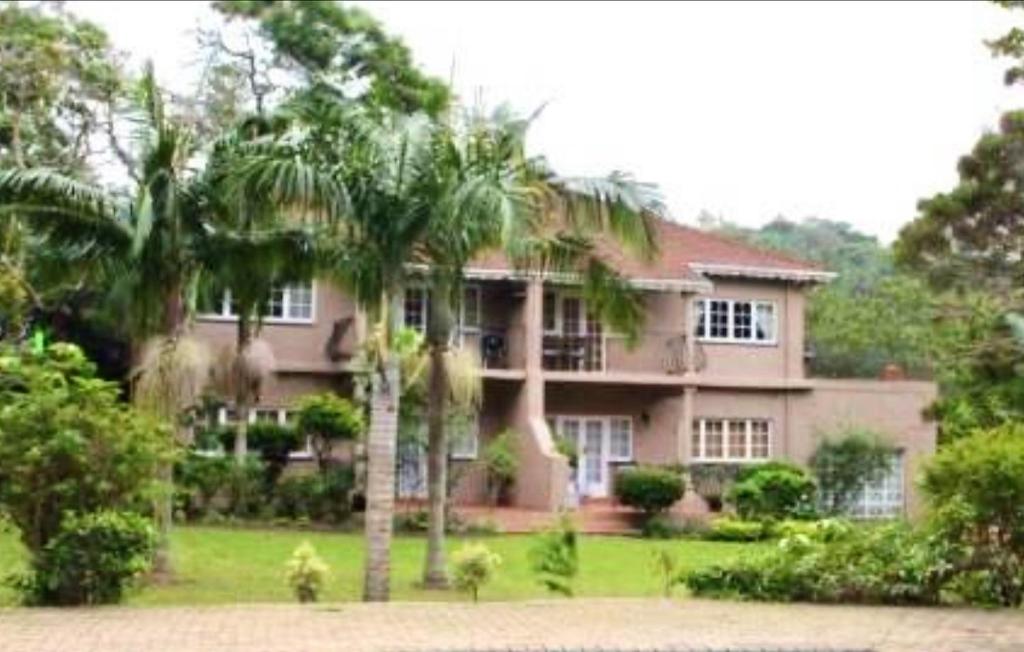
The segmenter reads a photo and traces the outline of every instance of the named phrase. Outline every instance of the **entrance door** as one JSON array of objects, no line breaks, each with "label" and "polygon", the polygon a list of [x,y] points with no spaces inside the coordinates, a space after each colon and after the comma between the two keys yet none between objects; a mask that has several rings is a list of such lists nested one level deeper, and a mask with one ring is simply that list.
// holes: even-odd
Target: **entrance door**
[{"label": "entrance door", "polygon": [[581,495],[593,497],[606,497],[608,493],[608,479],[607,438],[605,430],[606,420],[600,419],[586,419],[584,423],[584,436],[580,452],[580,464],[581,476],[580,491]]}]

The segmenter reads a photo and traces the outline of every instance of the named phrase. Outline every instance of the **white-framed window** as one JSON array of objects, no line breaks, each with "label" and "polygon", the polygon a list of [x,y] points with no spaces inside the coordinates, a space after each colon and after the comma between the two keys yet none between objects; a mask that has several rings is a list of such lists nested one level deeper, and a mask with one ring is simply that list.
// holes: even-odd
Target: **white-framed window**
[{"label": "white-framed window", "polygon": [[[429,289],[421,285],[414,284],[406,287],[403,304],[403,322],[405,327],[413,329],[420,333],[425,333],[428,325],[431,299]],[[459,313],[458,333],[472,333],[479,332],[482,320],[481,287],[475,284],[466,284],[463,289],[463,298]]]},{"label": "white-framed window", "polygon": [[634,457],[633,450],[633,443],[632,420],[627,417],[614,417],[609,419],[609,461],[614,462],[627,462],[632,461]]},{"label": "white-framed window", "polygon": [[691,446],[692,459],[699,461],[720,461],[753,462],[767,460],[771,454],[771,421],[764,419],[742,418],[723,419],[719,418],[699,418],[694,421]]},{"label": "white-framed window", "polygon": [[602,434],[604,454],[606,462],[625,463],[634,461],[634,438],[632,417],[626,416],[588,416],[566,415],[548,415],[547,421],[552,434],[571,442],[580,449],[578,454],[583,455],[585,443],[583,435],[584,427],[600,428]]},{"label": "white-framed window", "polygon": [[[461,415],[449,414],[447,422],[446,432],[448,440],[449,455],[456,460],[473,460],[477,458],[479,446],[479,415]],[[414,427],[412,441],[417,442],[417,446],[425,453],[426,442],[428,441],[428,424],[425,414]]]},{"label": "white-framed window", "polygon": [[[282,426],[293,424],[296,416],[295,412],[286,408],[261,406],[250,409],[249,424],[264,423],[276,423]],[[222,426],[232,426],[237,423],[237,411],[231,407],[222,407],[218,410],[217,419],[218,424]],[[313,458],[312,444],[307,438],[299,449],[293,451],[288,455],[292,459],[303,460]]]},{"label": "white-framed window", "polygon": [[479,437],[479,418],[455,418],[450,420],[448,429],[449,447],[450,456],[457,460],[474,460],[478,457]]},{"label": "white-framed window", "polygon": [[578,336],[595,336],[600,335],[602,331],[600,322],[589,309],[578,291],[549,289],[544,291],[542,323],[545,335]]},{"label": "white-framed window", "polygon": [[903,487],[904,483],[903,456],[901,451],[896,451],[892,456],[889,467],[876,481],[867,483],[852,502],[849,511],[850,517],[867,519],[880,518],[894,518],[902,515],[904,510],[904,494]]},{"label": "white-framed window", "polygon": [[777,311],[775,302],[756,300],[739,300],[708,298],[701,298],[694,301],[695,333],[699,339],[715,342],[731,342],[773,344],[777,343]]},{"label": "white-framed window", "polygon": [[[267,310],[263,317],[267,323],[312,323],[314,319],[315,292],[313,282],[286,285],[272,290],[267,306]],[[232,320],[237,319],[237,307],[234,303],[230,290],[225,290],[219,301],[205,309],[199,316],[205,318]]]}]

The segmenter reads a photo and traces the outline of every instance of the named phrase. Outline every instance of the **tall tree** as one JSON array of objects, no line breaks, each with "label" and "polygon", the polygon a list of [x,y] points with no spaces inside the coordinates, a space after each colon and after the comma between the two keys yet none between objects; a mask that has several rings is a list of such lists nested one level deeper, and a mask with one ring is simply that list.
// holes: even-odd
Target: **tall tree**
[{"label": "tall tree", "polygon": [[985,288],[998,293],[1021,287],[1024,276],[1024,198],[1020,187],[1024,179],[1024,111],[1013,111],[1002,116],[998,131],[983,135],[969,154],[962,157],[958,163],[959,183],[951,190],[920,201],[918,217],[903,227],[895,244],[896,259],[907,267],[923,274],[937,287]]},{"label": "tall tree", "polygon": [[705,213],[698,219],[701,227],[766,248],[820,263],[827,269],[838,274],[838,278],[810,294],[807,308],[808,340],[813,353],[810,363],[813,373],[836,377],[875,377],[889,364],[897,364],[914,375],[928,374],[933,368],[933,323],[937,315],[933,294],[917,279],[895,269],[892,252],[874,237],[860,232],[847,223],[812,217],[796,222],[780,216],[758,228],[746,228]]},{"label": "tall tree", "polygon": [[[450,94],[445,83],[421,73],[414,64],[410,50],[401,40],[386,33],[380,23],[364,10],[329,0],[298,1],[294,0],[220,0],[213,3],[216,10],[230,19],[245,20],[253,23],[274,54],[274,65],[279,71],[297,78],[296,91],[306,93],[326,87],[350,100],[355,99],[370,107],[407,114],[423,112],[433,116],[439,115],[447,106]],[[247,69],[254,60],[244,55],[240,61]]]},{"label": "tall tree", "polygon": [[60,3],[24,4],[6,1],[0,8],[0,167],[21,167],[48,166],[76,176],[88,176],[93,155],[99,155],[97,137],[109,135],[113,107],[124,90],[124,77],[106,33],[99,27],[65,12]]},{"label": "tall tree", "polygon": [[[386,117],[382,122],[368,118],[367,110],[340,99],[326,101],[323,95],[293,107],[306,128],[279,141],[275,152],[256,157],[249,168],[249,194],[255,198],[275,194],[279,201],[315,197],[340,217],[333,254],[326,256],[328,267],[370,315],[372,356],[371,425],[368,439],[366,600],[383,600],[388,598],[400,360],[392,351],[394,339],[400,329],[398,303],[410,278],[419,275],[413,264],[428,264],[442,307],[456,305],[462,270],[471,257],[490,248],[502,248],[516,265],[533,269],[570,270],[581,274],[587,294],[595,299],[595,308],[617,326],[636,325],[640,303],[622,279],[596,255],[595,233],[612,233],[636,251],[654,251],[650,210],[661,210],[655,191],[620,174],[602,180],[558,178],[537,159],[526,158],[522,144],[528,122],[507,117],[495,121],[476,119],[458,131],[436,125],[424,117]],[[434,370],[431,390],[434,451],[444,455],[443,427],[445,398],[437,399],[448,383],[441,371],[450,326],[432,327]],[[433,496],[444,490],[435,473]]]},{"label": "tall tree", "polygon": [[286,205],[283,211],[278,204],[252,197],[236,184],[236,166],[251,148],[258,148],[261,138],[272,137],[275,121],[254,115],[215,143],[206,166],[203,181],[211,229],[201,243],[199,254],[205,274],[203,289],[214,294],[212,301],[220,301],[224,292],[230,293],[231,304],[237,316],[235,349],[232,356],[219,361],[225,368],[219,369],[220,390],[234,403],[236,413],[234,453],[239,460],[247,454],[247,432],[252,405],[273,363],[264,347],[255,344],[273,294],[289,284],[311,280],[315,267],[315,245],[314,214]]},{"label": "tall tree", "polygon": [[[182,412],[194,405],[206,379],[208,360],[202,345],[187,337],[186,328],[194,307],[193,294],[203,270],[225,272],[227,261],[236,261],[240,251],[250,254],[257,250],[274,251],[280,235],[261,221],[267,214],[249,204],[244,191],[229,181],[235,175],[224,169],[237,159],[227,155],[236,144],[216,146],[203,167],[194,166],[198,151],[189,129],[168,115],[151,69],[147,69],[139,85],[140,110],[137,153],[139,181],[133,197],[107,191],[46,169],[11,170],[0,173],[0,216],[14,212],[28,220],[68,262],[86,264],[111,288],[112,302],[120,301],[127,322],[137,340],[153,337],[142,349],[135,392],[137,402],[174,424],[180,440],[187,436]],[[157,569],[169,571],[168,539],[171,517],[169,495],[157,511],[162,530]],[[285,207],[301,215],[302,207]],[[169,485],[170,466],[163,470]],[[267,269],[279,270],[280,266],[272,263]],[[262,228],[248,228],[249,222]]]},{"label": "tall tree", "polygon": [[[58,3],[23,4],[8,1],[0,4],[0,169],[47,166],[80,179],[90,179],[111,145],[117,145],[112,127],[115,107],[124,93],[125,81],[116,56],[103,29],[66,13]],[[82,269],[51,263],[49,249],[37,246],[32,230],[15,212],[7,212],[0,221],[0,308],[5,333],[19,334],[29,315],[59,310],[76,313],[77,302],[67,300],[84,289]]]},{"label": "tall tree", "polygon": [[643,316],[625,282],[600,258],[594,241],[601,236],[639,257],[650,258],[656,250],[651,219],[662,212],[660,196],[653,187],[631,181],[626,175],[614,174],[604,178],[564,178],[553,173],[542,159],[527,156],[524,141],[532,119],[521,119],[503,108],[491,115],[473,114],[433,128],[429,156],[422,158],[414,188],[428,224],[421,253],[427,265],[431,299],[426,341],[431,356],[427,408],[428,436],[428,542],[422,581],[428,587],[444,587],[448,583],[444,544],[447,489],[447,401],[451,393],[446,361],[463,295],[464,270],[475,257],[499,249],[515,266],[536,271],[551,270],[579,274],[589,305],[597,307],[598,317],[611,322],[621,332],[635,333]]}]

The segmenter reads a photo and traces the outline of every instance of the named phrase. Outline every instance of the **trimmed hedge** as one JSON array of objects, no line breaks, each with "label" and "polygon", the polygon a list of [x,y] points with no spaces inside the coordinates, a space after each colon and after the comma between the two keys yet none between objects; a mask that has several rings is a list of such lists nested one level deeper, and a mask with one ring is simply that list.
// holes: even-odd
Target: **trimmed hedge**
[{"label": "trimmed hedge", "polygon": [[676,471],[654,466],[640,466],[620,471],[615,478],[614,492],[620,503],[639,509],[649,516],[666,511],[684,495],[685,486],[682,474]]}]

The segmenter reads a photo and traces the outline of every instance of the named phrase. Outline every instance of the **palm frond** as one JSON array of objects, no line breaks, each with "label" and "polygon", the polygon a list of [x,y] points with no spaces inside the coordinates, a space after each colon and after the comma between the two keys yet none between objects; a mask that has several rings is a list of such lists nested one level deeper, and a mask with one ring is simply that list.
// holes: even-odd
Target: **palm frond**
[{"label": "palm frond", "polygon": [[33,231],[45,237],[49,246],[65,250],[78,262],[106,256],[119,256],[130,247],[130,233],[124,215],[124,203],[95,187],[67,177],[51,170],[38,168],[26,170],[8,170],[0,172],[0,218],[16,218],[25,221]]},{"label": "palm frond", "polygon": [[656,230],[653,219],[664,215],[665,209],[662,197],[656,186],[635,181],[627,174],[616,172],[604,178],[590,177],[578,177],[552,178],[547,182],[557,191],[565,218],[573,227],[593,233],[609,233],[623,246],[633,254],[650,260],[657,252]]}]

